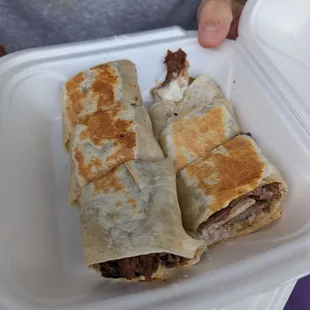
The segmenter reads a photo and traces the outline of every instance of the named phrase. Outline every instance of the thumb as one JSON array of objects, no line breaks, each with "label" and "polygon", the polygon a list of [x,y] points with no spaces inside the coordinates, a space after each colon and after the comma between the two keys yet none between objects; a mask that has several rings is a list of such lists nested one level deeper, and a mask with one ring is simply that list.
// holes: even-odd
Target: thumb
[{"label": "thumb", "polygon": [[198,19],[199,23],[198,30],[198,39],[200,44],[204,47],[216,47],[226,38],[230,28],[233,19],[232,10],[232,0],[204,0],[201,5],[198,12]]}]

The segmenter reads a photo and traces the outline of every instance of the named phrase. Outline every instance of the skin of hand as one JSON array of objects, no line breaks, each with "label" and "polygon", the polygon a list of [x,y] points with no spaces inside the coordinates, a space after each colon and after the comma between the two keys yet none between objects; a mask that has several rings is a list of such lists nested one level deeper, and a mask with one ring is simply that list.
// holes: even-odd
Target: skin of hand
[{"label": "skin of hand", "polygon": [[198,40],[201,46],[208,48],[213,48],[218,46],[223,42],[225,38],[234,39],[238,36],[238,26],[241,13],[246,0],[203,0],[198,10]]}]

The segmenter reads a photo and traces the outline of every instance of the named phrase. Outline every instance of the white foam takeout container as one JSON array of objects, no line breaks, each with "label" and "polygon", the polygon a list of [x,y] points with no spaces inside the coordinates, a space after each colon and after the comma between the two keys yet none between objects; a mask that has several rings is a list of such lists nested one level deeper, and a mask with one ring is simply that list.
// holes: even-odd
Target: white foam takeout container
[{"label": "white foam takeout container", "polygon": [[[235,42],[229,40],[216,50],[207,50],[199,47],[195,33],[174,28],[90,42],[30,50],[7,56],[0,60],[0,190],[1,207],[0,220],[0,309],[128,309],[155,309],[164,305],[166,309],[192,308],[201,305],[206,309],[227,304],[244,297],[266,290],[310,272],[310,104],[307,99],[310,85],[310,2],[306,0],[248,0],[241,22],[239,39]],[[290,193],[283,207],[284,213],[282,219],[271,227],[238,241],[218,247],[205,256],[200,264],[188,269],[174,283],[160,284],[125,284],[103,279],[85,266],[83,259],[77,210],[67,205],[68,182],[68,156],[62,147],[61,110],[61,89],[65,81],[80,71],[104,62],[127,58],[136,63],[145,104],[151,102],[149,90],[166,69],[162,63],[167,49],[175,50],[181,47],[188,53],[191,76],[207,73],[217,80],[228,98],[232,100],[242,128],[251,132],[270,160],[276,164],[289,184]]]},{"label": "white foam takeout container", "polygon": [[241,300],[228,305],[223,308],[213,308],[211,309],[207,307],[205,309],[202,304],[198,304],[195,308],[195,304],[189,309],[194,310],[199,310],[203,309],[212,310],[283,310],[296,283],[293,280],[292,282],[286,283],[275,289],[254,295],[250,297]]}]

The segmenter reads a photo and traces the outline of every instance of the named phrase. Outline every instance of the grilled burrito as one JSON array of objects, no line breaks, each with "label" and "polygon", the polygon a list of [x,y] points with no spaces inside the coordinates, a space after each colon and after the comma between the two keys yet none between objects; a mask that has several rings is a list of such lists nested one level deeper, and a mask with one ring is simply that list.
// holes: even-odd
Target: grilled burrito
[{"label": "grilled burrito", "polygon": [[151,121],[146,108],[141,102],[141,96],[137,80],[135,65],[127,60],[120,60],[95,67],[78,74],[66,83],[64,88],[65,98],[63,109],[63,143],[70,152],[71,162],[69,202],[75,204],[80,194],[82,188],[99,175],[114,167],[127,161],[137,159],[149,161],[156,161],[164,158],[162,151],[153,134]]},{"label": "grilled burrito", "polygon": [[[164,86],[160,85],[153,89],[154,98],[159,99],[149,108],[149,112],[152,122],[154,134],[161,146],[165,155],[171,157],[174,161],[177,172],[207,152],[218,146],[238,134],[240,131],[230,102],[226,100],[218,84],[208,76],[204,75],[197,78],[184,90],[182,99],[178,101],[180,92],[176,92],[177,85],[184,84],[176,81],[183,80],[187,69],[186,62],[180,57],[175,57],[180,53],[180,49],[177,53],[168,53],[166,59],[167,73],[167,77],[172,76],[171,70],[178,68],[183,64],[183,71],[179,70],[174,73],[175,79],[172,80],[168,79],[168,85],[164,81]],[[175,55],[174,59],[171,55]]]},{"label": "grilled burrito", "polygon": [[63,144],[68,152],[70,149],[70,139],[75,125],[82,124],[87,120],[89,116],[99,111],[115,108],[121,104],[125,103],[137,106],[141,104],[141,96],[139,86],[137,80],[137,74],[135,65],[130,60],[119,60],[94,67],[78,74],[68,81],[65,85],[63,90],[64,94],[64,103],[62,111],[63,127]]},{"label": "grilled burrito", "polygon": [[86,262],[91,267],[100,272],[103,277],[147,281],[153,279],[163,279],[177,267],[188,266],[198,262],[205,248],[205,242],[200,239],[195,239],[187,235],[182,225],[182,220],[176,192],[175,173],[172,161],[168,158],[157,162],[135,161],[130,161],[112,169],[95,179],[84,187],[79,198],[79,206],[83,248]]},{"label": "grilled burrito", "polygon": [[275,166],[266,159],[259,148],[251,137],[247,135],[239,135],[203,156],[179,173],[177,180],[178,195],[185,229],[196,233],[204,238],[209,247],[225,241],[247,235],[278,219],[282,213],[280,205],[285,198],[288,188],[286,183]]}]

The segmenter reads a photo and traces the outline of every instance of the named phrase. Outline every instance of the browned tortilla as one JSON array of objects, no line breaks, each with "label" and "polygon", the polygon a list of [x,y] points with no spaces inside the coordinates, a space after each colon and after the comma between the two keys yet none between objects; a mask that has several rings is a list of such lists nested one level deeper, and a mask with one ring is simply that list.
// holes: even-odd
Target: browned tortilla
[{"label": "browned tortilla", "polygon": [[85,123],[90,116],[99,111],[114,109],[119,106],[125,104],[129,104],[135,107],[141,105],[141,95],[137,80],[137,74],[135,65],[128,60],[121,60],[100,65],[79,73],[64,84],[63,121],[63,143],[68,152],[70,148],[70,141],[73,130],[76,125]]},{"label": "browned tortilla", "polygon": [[288,188],[286,183],[275,166],[264,157],[261,150],[252,138],[247,135],[239,135],[204,155],[180,172],[177,179],[179,203],[182,211],[184,229],[197,233],[205,238],[208,245],[216,242],[220,242],[243,235],[246,230],[248,234],[270,222],[270,217],[274,220],[281,216],[280,204],[284,201]]}]

